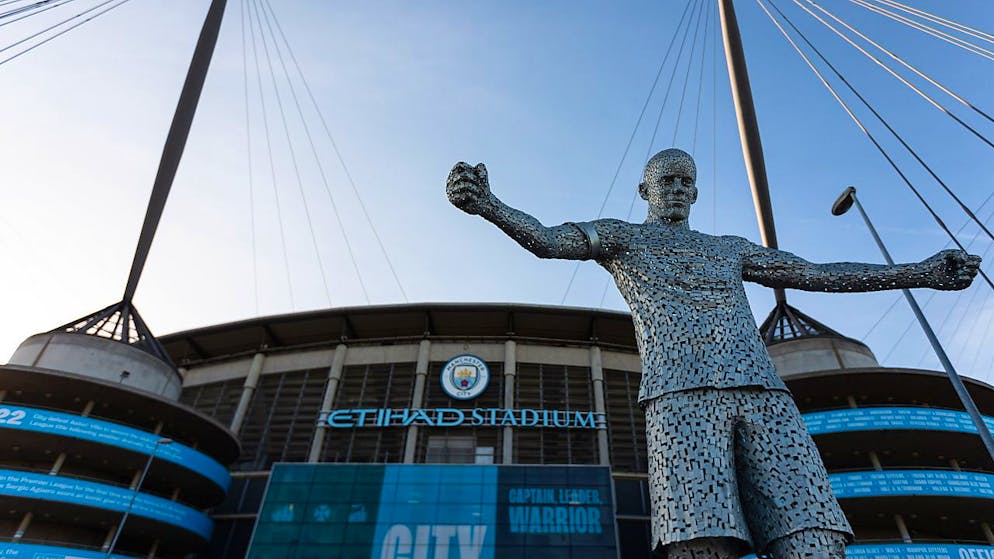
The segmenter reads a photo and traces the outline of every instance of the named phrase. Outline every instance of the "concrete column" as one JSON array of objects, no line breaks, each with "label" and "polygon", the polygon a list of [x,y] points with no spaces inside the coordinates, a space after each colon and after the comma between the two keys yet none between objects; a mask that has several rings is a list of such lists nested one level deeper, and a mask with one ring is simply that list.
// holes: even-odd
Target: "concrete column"
[{"label": "concrete column", "polygon": [[[411,405],[411,409],[419,409],[423,407],[424,403],[424,395],[430,355],[430,341],[426,340],[422,340],[419,345],[415,374],[415,382]],[[403,463],[413,463],[415,458],[416,446],[418,431],[418,425],[412,425],[408,427],[404,453]]]},{"label": "concrete column", "polygon": [[0,390],[0,402],[1,402],[6,398],[7,390]]},{"label": "concrete column", "polygon": [[110,546],[119,524],[115,524],[109,527],[108,532],[102,545],[100,551],[105,552],[109,551]]},{"label": "concrete column", "polygon": [[265,355],[261,352],[255,354],[251,363],[249,372],[243,384],[243,391],[230,425],[231,431],[238,435],[241,428],[253,394],[256,388],[263,366]]},{"label": "concrete column", "polygon": [[[505,354],[503,367],[504,383],[503,408],[514,409],[515,401],[515,385],[517,364],[516,363],[516,342],[512,340],[505,341]],[[501,464],[513,464],[513,436],[514,432],[512,427],[508,426],[503,428],[502,437],[502,445]]]},{"label": "concrete column", "polygon": [[160,540],[156,539],[153,544],[145,558],[148,559],[155,559],[157,551],[160,544]]},{"label": "concrete column", "polygon": [[95,406],[95,401],[90,400],[86,403],[82,412],[81,413],[81,417],[88,417],[92,412],[92,411]]},{"label": "concrete column", "polygon": [[958,462],[955,458],[949,460],[950,467],[955,471],[960,472],[961,468]]},{"label": "concrete column", "polygon": [[992,532],[991,525],[987,522],[981,522],[981,528],[985,538],[989,545],[994,546],[994,532]]},{"label": "concrete column", "polygon": [[848,395],[847,398],[847,402],[850,408],[853,409],[858,408],[856,400],[852,395]]},{"label": "concrete column", "polygon": [[[336,348],[331,365],[327,374],[327,382],[320,410],[322,413],[328,411],[334,402],[343,372],[347,349],[346,344],[339,344]],[[314,463],[319,461],[323,446],[327,428],[323,414],[313,437],[307,462]]]},{"label": "concrete column", "polygon": [[57,475],[60,471],[67,457],[67,453],[63,452],[59,454],[49,472],[49,475]]},{"label": "concrete column", "polygon": [[27,512],[21,521],[16,530],[12,539],[13,542],[18,542],[23,538],[25,533],[29,526],[33,518],[33,512]]},{"label": "concrete column", "polygon": [[910,534],[903,518],[899,513],[893,516],[903,542],[906,543],[912,543],[912,540]]},{"label": "concrete column", "polygon": [[878,456],[875,451],[869,451],[868,454],[871,464],[875,470],[879,471],[883,471],[882,464],[880,461]]},{"label": "concrete column", "polygon": [[[594,411],[602,417],[606,414],[604,379],[603,373],[602,356],[600,347],[595,345],[590,347],[590,356],[591,378],[593,387],[594,403]],[[610,465],[610,457],[608,441],[608,434],[606,428],[599,428],[597,431],[597,437],[599,460],[600,465]]]}]

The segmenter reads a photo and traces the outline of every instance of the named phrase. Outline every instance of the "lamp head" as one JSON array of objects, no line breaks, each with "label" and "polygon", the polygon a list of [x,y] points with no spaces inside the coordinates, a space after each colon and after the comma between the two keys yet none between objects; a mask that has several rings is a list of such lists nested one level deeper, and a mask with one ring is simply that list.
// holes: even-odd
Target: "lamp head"
[{"label": "lamp head", "polygon": [[834,203],[830,212],[835,216],[839,216],[844,214],[852,207],[855,202],[855,195],[856,189],[851,186],[844,190]]}]

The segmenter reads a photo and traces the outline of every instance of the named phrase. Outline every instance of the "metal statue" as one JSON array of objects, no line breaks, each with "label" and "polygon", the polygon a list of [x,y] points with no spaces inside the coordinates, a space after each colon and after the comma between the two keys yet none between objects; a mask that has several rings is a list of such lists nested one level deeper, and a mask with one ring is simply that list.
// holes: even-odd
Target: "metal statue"
[{"label": "metal statue", "polygon": [[491,192],[485,166],[457,163],[449,175],[446,189],[449,200],[465,212],[482,216],[538,257],[595,261],[610,272],[630,307],[643,366],[639,400],[646,417],[653,546],[670,558],[736,558],[751,550],[780,558],[845,557],[845,544],[853,539],[851,529],[833,494],[820,456],[783,381],[779,378],[758,331],[743,288],[743,280],[771,287],[817,291],[854,292],[920,287],[950,290],[967,288],[978,271],[980,259],[961,251],[943,251],[919,263],[892,266],[854,263],[813,264],[790,253],[760,246],[740,237],[707,235],[688,228],[688,216],[697,196],[695,163],[689,153],[669,148],[653,156],[646,165],[638,192],[648,203],[648,216],[642,224],[606,219],[547,227],[530,215],[506,205]]}]

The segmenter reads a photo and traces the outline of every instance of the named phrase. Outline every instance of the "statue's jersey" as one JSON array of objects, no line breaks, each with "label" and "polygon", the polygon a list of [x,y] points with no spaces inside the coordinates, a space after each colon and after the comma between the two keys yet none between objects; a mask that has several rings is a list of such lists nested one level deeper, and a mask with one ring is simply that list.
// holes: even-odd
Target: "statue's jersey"
[{"label": "statue's jersey", "polygon": [[667,393],[705,387],[721,388],[748,387],[787,390],[776,370],[759,333],[743,287],[743,264],[748,257],[761,261],[767,250],[740,237],[708,235],[688,229],[661,225],[634,224],[616,220],[599,220],[593,223],[606,245],[627,247],[608,257],[601,256],[597,262],[609,271],[631,309],[643,367],[639,396],[640,403]]}]

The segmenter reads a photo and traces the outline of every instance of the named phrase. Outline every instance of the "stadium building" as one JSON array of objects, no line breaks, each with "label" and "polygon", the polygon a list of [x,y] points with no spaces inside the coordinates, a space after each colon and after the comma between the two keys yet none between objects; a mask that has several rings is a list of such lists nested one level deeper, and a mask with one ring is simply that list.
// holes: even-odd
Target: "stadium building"
[{"label": "stadium building", "polygon": [[[126,344],[66,328],[28,338],[2,368],[0,471],[0,557],[52,559],[114,557],[469,559],[499,558],[645,558],[650,557],[644,421],[636,402],[641,368],[629,314],[599,310],[503,304],[421,304],[325,310],[266,317],[198,329]],[[880,367],[868,348],[782,303],[760,327],[779,371],[789,386],[822,453],[836,493],[857,534],[849,556],[895,559],[990,559],[994,553],[994,467],[943,373]],[[994,388],[966,381],[983,414],[994,415]]]},{"label": "stadium building", "polygon": [[[233,481],[227,500],[211,512],[216,525],[207,557],[242,558],[251,544],[253,557],[373,557],[415,559],[437,557],[440,544],[451,547],[450,557],[648,557],[649,528],[644,422],[636,401],[641,367],[628,313],[572,308],[499,304],[424,304],[325,310],[256,319],[177,333],[162,339],[184,375],[182,402],[236,432],[243,451],[232,466]],[[792,391],[828,467],[834,488],[858,538],[848,553],[855,557],[987,559],[994,553],[994,466],[942,372],[880,367],[866,345],[843,336],[783,303],[760,327],[779,371]],[[984,415],[994,415],[994,389],[982,382],[966,381]],[[477,525],[486,526],[493,538],[474,539]],[[465,394],[452,382],[473,385]]]}]

